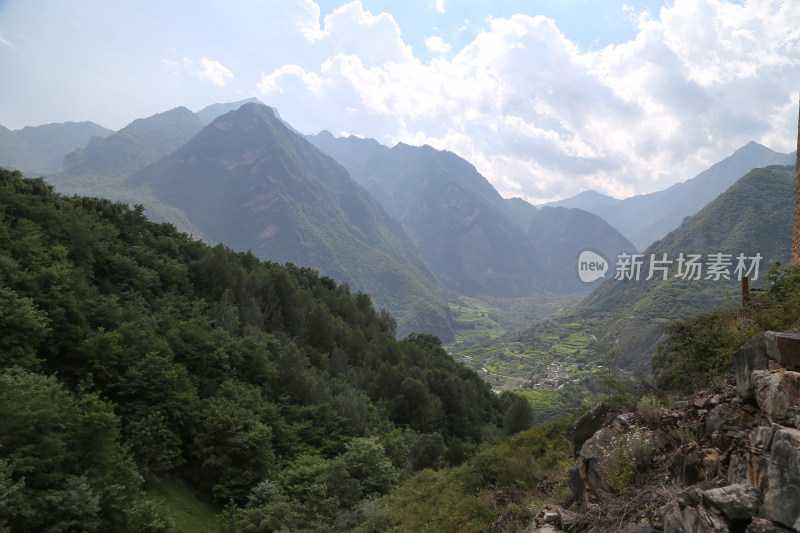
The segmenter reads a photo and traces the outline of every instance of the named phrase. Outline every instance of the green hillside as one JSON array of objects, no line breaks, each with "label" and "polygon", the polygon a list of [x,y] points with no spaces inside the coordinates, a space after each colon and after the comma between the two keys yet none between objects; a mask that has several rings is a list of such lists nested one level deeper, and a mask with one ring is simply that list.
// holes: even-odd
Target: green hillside
[{"label": "green hillside", "polygon": [[[605,348],[617,351],[626,365],[648,364],[655,351],[655,344],[662,335],[665,325],[675,319],[696,314],[722,304],[738,305],[741,299],[741,286],[735,273],[737,255],[752,257],[759,253],[762,257],[758,284],[775,261],[787,263],[790,256],[794,190],[794,171],[792,167],[773,166],[751,171],[693,217],[686,219],[681,226],[643,252],[640,280],[607,280],[585,299],[576,310],[550,323],[545,323],[519,335],[519,339],[533,340],[560,324],[579,323],[586,333],[594,336]],[[701,262],[708,263],[710,254],[730,254],[729,280],[706,279],[709,273],[704,268],[699,281],[676,277],[678,268],[677,259],[682,254],[701,254]],[[651,253],[660,261],[665,253],[668,260],[672,260],[667,280],[663,282],[660,270],[648,281]]]},{"label": "green hillside", "polygon": [[432,333],[446,339],[453,337],[440,283],[401,228],[338,164],[291,130],[267,106],[251,103],[218,119],[174,153],[132,175],[125,183],[128,188],[144,188],[162,203],[179,209],[203,234],[209,243],[223,242],[235,250],[250,250],[260,258],[312,267],[341,282],[348,282],[356,289],[370,292],[379,306],[389,309],[398,319],[400,333],[404,335],[412,331]]},{"label": "green hillside", "polygon": [[153,531],[187,530],[182,517],[220,516],[221,524],[209,524],[209,529],[236,522],[241,530],[346,531],[375,498],[391,491],[398,481],[424,468],[460,463],[488,435],[496,434],[502,407],[476,373],[453,361],[432,335],[413,335],[396,342],[394,318],[374,308],[369,297],[310,269],[259,261],[254,255],[201,244],[167,225],[148,222],[141,211],[95,198],[60,196],[41,179],[23,179],[19,173],[0,170],[0,428],[0,485],[4,499],[0,527],[15,530]]}]

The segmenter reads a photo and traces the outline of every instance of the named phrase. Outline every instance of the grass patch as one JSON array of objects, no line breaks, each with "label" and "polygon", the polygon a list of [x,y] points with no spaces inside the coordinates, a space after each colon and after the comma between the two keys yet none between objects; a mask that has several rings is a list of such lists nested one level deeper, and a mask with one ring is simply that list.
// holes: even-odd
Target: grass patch
[{"label": "grass patch", "polygon": [[217,516],[217,510],[211,505],[205,502],[188,486],[183,481],[176,479],[166,479],[158,483],[150,486],[146,491],[147,495],[162,504],[164,509],[173,519],[175,523],[175,533],[219,533],[220,528]]}]

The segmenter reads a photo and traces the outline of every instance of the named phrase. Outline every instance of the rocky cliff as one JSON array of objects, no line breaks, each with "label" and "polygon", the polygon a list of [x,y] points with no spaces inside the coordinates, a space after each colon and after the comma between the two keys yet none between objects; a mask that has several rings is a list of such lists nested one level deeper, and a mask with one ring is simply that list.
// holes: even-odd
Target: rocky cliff
[{"label": "rocky cliff", "polygon": [[601,402],[574,423],[575,465],[569,472],[569,485],[576,501],[568,508],[547,506],[540,511],[530,531],[619,531],[629,533],[769,532],[800,531],[800,329],[787,332],[767,332],[753,338],[732,355],[736,379],[696,393],[691,401],[680,401],[668,408],[652,403],[639,406],[635,413]]}]

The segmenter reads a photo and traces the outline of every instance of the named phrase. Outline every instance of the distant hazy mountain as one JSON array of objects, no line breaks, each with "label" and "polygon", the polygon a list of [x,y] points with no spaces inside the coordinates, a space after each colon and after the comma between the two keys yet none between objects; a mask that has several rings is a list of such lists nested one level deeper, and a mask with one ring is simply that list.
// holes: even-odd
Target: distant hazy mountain
[{"label": "distant hazy mountain", "polygon": [[326,275],[369,293],[380,307],[386,307],[397,317],[401,334],[416,331],[432,332],[446,339],[452,338],[452,328],[438,280],[401,228],[363,188],[353,181],[344,168],[287,127],[270,108],[260,104],[248,103],[218,118],[176,151],[132,175],[125,183],[130,187],[148,187],[155,198],[182,211],[205,235],[209,242],[221,242],[236,250],[252,250],[259,258],[311,267]]},{"label": "distant hazy mountain", "polygon": [[237,110],[238,108],[247,103],[252,103],[261,104],[261,101],[257,98],[254,97],[235,102],[225,103],[217,103],[209,105],[194,114],[206,125],[211,123],[217,118],[231,111]]},{"label": "distant hazy mountain", "polygon": [[399,219],[410,236],[442,281],[450,288],[462,294],[513,297],[525,296],[544,291],[560,293],[587,291],[591,288],[579,282],[575,263],[581,249],[591,248],[608,253],[634,249],[633,245],[597,216],[565,209],[549,209],[543,212],[521,199],[503,199],[486,179],[469,163],[454,154],[426,147],[413,147],[401,143],[390,149],[371,139],[335,138],[327,131],[308,138],[315,144],[345,166],[356,180],[367,188],[389,213]]},{"label": "distant hazy mountain", "polygon": [[[587,332],[619,351],[625,363],[648,363],[654,352],[655,344],[669,320],[692,315],[728,301],[740,302],[740,284],[734,271],[739,253],[751,258],[759,253],[763,258],[760,265],[759,280],[763,281],[767,271],[776,260],[786,263],[790,258],[795,174],[793,166],[771,166],[752,170],[716,199],[661,240],[654,243],[645,251],[640,279],[606,281],[584,300],[578,309],[561,319],[568,322],[582,322]],[[677,260],[681,254],[701,254],[701,280],[685,280],[675,276],[678,272]],[[709,254],[730,254],[729,281],[707,279]],[[651,253],[660,261],[665,253],[670,268],[667,281],[662,281],[662,272],[655,270],[652,280],[644,280],[649,274]]]},{"label": "distant hazy mountain", "polygon": [[[436,150],[428,146],[416,147],[401,143],[388,150],[375,142],[351,137],[338,142],[341,149],[335,154],[358,182],[365,186],[393,217],[397,218],[442,282],[449,288],[468,296],[484,295],[508,297],[525,296],[544,290],[537,274],[538,266],[536,254],[523,228],[510,218],[505,211],[504,201],[491,185],[470,163],[449,152]],[[319,146],[330,150],[330,136],[321,134],[323,141],[329,144]]]},{"label": "distant hazy mountain", "polygon": [[[600,280],[589,286],[580,279],[577,272],[579,253],[585,250],[591,250],[610,260],[623,252],[631,253],[635,251],[634,245],[600,217],[581,209],[545,206],[538,210],[528,223],[527,231],[532,244],[539,251],[540,275],[550,292],[565,293],[580,292],[600,283]],[[614,263],[608,266],[613,275]]]},{"label": "distant hazy mountain", "polygon": [[199,118],[185,107],[179,107],[174,109],[132,122],[124,128],[100,141],[94,141],[85,148],[70,153],[64,160],[65,173],[74,176],[84,176],[89,175],[122,178],[170,153],[189,140],[201,130],[203,125]]},{"label": "distant hazy mountain", "polygon": [[12,131],[0,126],[0,167],[13,168],[30,173],[48,173],[61,171],[65,155],[78,148],[86,146],[93,137],[103,138],[114,132],[92,122],[68,122],[48,124],[39,126],[27,126],[19,130]]},{"label": "distant hazy mountain", "polygon": [[694,214],[752,169],[773,165],[794,164],[795,154],[780,154],[754,142],[750,142],[725,159],[693,178],[655,193],[634,196],[620,201],[593,191],[586,191],[568,199],[547,204],[556,206],[579,207],[600,216],[625,235],[641,250],[677,227],[685,217]]},{"label": "distant hazy mountain", "polygon": [[579,208],[590,212],[595,213],[599,210],[606,210],[622,201],[607,195],[602,194],[593,190],[586,190],[566,199],[545,204],[545,205],[556,207]]},{"label": "distant hazy mountain", "polygon": [[[373,179],[366,183],[369,179],[367,165],[372,157],[388,154],[390,148],[379,143],[375,139],[361,138],[353,136],[346,137],[334,137],[329,131],[323,131],[318,134],[305,136],[309,141],[322,151],[332,157],[338,162],[344,166],[355,180],[370,190],[382,187],[380,181]],[[388,194],[383,192],[384,196]]]}]

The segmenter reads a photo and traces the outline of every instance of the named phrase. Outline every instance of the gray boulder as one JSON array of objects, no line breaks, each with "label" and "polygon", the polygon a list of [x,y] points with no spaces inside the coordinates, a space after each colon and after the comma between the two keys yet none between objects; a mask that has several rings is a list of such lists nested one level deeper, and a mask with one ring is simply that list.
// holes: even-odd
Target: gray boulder
[{"label": "gray boulder", "polygon": [[782,368],[793,371],[800,371],[800,330],[796,329],[784,332],[768,331],[752,338],[733,354],[733,363],[736,380],[737,392],[746,402],[753,402],[755,398],[751,378],[751,373],[756,370],[776,370]]},{"label": "gray boulder", "polygon": [[716,508],[725,518],[729,523],[746,522],[753,516],[757,514],[763,500],[763,493],[756,487],[748,483],[744,483],[706,490],[703,494],[704,503],[708,507]]},{"label": "gray boulder", "polygon": [[693,507],[687,506],[682,508],[676,504],[670,512],[665,516],[664,527],[664,533],[728,533],[729,529],[724,521],[703,507]]},{"label": "gray boulder", "polygon": [[769,488],[766,494],[765,502],[760,515],[778,524],[800,531],[800,431],[792,428],[781,428],[774,434],[768,468]]},{"label": "gray boulder", "polygon": [[759,407],[771,422],[786,423],[794,424],[800,400],[800,372],[777,370],[757,370],[752,372],[751,377],[756,400]]},{"label": "gray boulder", "polygon": [[589,411],[576,420],[573,424],[573,433],[574,453],[577,456],[585,442],[589,439],[600,429],[604,426],[609,424],[620,411],[619,409],[606,402],[599,402]]},{"label": "gray boulder", "polygon": [[767,520],[755,517],[747,527],[745,533],[784,533],[788,531],[791,531],[773,524]]}]

